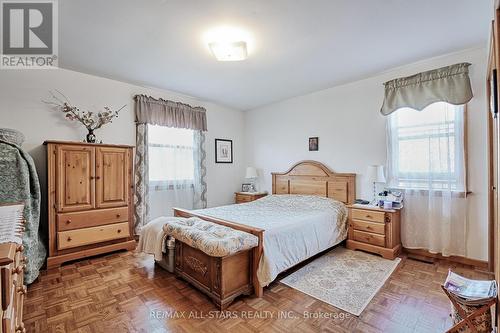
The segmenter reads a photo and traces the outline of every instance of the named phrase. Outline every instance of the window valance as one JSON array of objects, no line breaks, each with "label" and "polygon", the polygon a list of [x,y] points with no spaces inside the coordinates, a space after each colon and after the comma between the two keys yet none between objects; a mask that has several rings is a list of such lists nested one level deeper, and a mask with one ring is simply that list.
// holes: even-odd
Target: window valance
[{"label": "window valance", "polygon": [[144,95],[135,95],[135,106],[136,122],[139,124],[147,124],[189,129],[207,131],[206,109],[201,107],[193,107],[187,104],[160,99],[156,99],[152,97]]},{"label": "window valance", "polygon": [[421,111],[427,106],[435,102],[441,101],[456,105],[464,104],[471,100],[473,96],[468,70],[470,63],[460,63],[406,77],[394,79],[384,83],[385,89],[385,98],[380,112],[384,115],[388,115],[400,108],[407,107]]}]

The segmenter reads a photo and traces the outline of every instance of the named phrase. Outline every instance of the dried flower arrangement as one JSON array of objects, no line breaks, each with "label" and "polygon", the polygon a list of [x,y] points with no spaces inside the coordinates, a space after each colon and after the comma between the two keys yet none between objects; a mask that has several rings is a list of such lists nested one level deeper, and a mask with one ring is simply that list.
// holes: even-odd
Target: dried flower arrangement
[{"label": "dried flower arrangement", "polygon": [[127,105],[123,106],[117,110],[113,110],[109,107],[105,106],[103,112],[82,111],[77,107],[72,105],[66,96],[60,92],[56,90],[57,95],[50,91],[52,101],[43,101],[46,103],[54,106],[65,114],[65,118],[71,121],[77,121],[84,125],[88,131],[86,138],[86,142],[91,143],[96,143],[96,138],[94,131],[100,128],[104,125],[112,122],[113,118],[118,117],[119,112]]}]

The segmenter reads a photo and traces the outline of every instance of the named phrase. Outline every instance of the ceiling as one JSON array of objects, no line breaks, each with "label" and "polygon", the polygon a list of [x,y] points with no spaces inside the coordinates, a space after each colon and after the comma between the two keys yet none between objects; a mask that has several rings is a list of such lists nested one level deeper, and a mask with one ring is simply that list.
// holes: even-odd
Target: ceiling
[{"label": "ceiling", "polygon": [[[142,85],[172,90],[243,110],[250,109],[288,98],[363,78],[391,68],[430,57],[481,45],[486,45],[492,10],[491,0],[197,0],[63,0],[59,4],[59,63],[61,67]],[[222,25],[229,25],[244,29],[253,36],[248,60],[240,62],[217,62],[201,38],[206,31]]]}]

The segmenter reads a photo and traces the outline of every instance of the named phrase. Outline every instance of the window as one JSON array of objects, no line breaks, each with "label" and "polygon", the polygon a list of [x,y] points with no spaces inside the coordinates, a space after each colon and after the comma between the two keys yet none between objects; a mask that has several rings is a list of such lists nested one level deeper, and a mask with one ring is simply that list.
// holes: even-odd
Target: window
[{"label": "window", "polygon": [[391,186],[406,188],[463,191],[465,187],[464,126],[464,106],[457,106],[442,102],[438,102],[430,105],[421,111],[405,108],[400,109],[389,116],[388,133],[389,181]]},{"label": "window", "polygon": [[183,182],[192,184],[194,177],[194,162],[193,158],[194,140],[194,130],[173,128],[158,126],[148,125],[149,167],[149,183],[170,185]]}]

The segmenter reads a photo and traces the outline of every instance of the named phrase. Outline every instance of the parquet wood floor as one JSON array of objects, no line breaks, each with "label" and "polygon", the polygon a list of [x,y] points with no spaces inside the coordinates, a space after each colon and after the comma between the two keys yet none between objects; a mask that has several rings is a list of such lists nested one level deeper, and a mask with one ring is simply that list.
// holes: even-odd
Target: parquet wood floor
[{"label": "parquet wood floor", "polygon": [[[400,266],[359,317],[355,317],[278,282],[265,289],[263,298],[242,297],[228,308],[228,312],[220,313],[204,295],[159,267],[154,265],[152,256],[128,252],[120,252],[72,263],[42,273],[38,281],[29,286],[24,311],[27,332],[171,332],[287,332],[442,332],[452,324],[448,316],[450,305],[446,297],[440,290],[439,285],[445,278],[449,267],[469,277],[478,278],[487,278],[487,276],[464,266],[443,261],[433,265],[404,258]],[[317,317],[306,319],[304,312]]]}]

